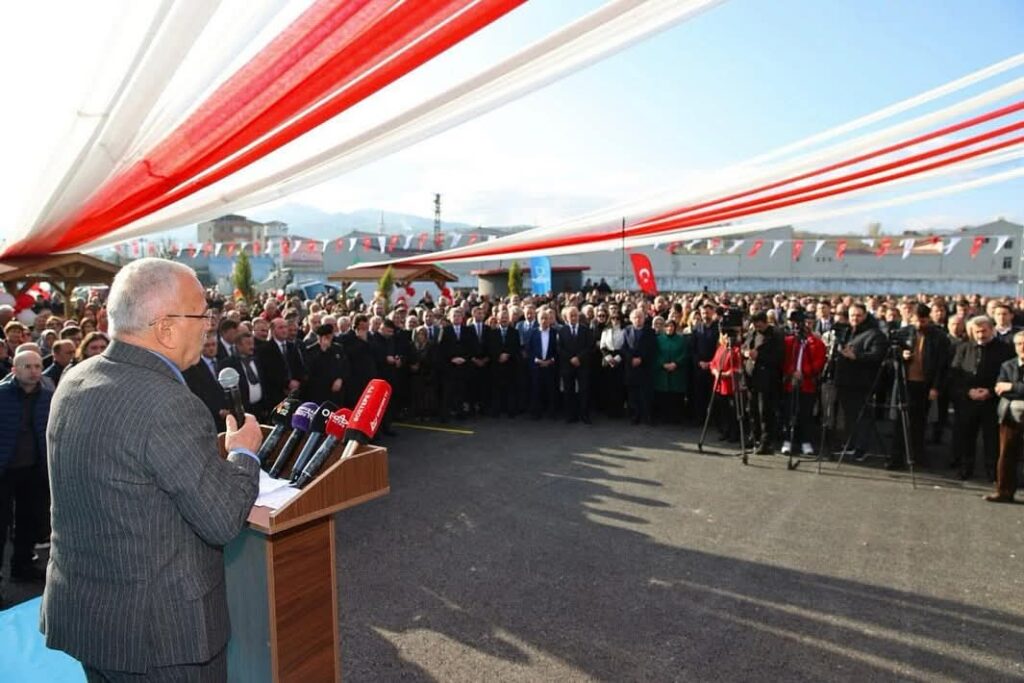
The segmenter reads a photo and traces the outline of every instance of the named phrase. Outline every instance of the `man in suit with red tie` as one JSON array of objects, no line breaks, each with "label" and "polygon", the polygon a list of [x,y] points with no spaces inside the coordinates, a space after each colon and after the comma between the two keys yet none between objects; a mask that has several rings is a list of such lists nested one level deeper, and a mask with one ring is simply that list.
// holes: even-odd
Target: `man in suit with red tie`
[{"label": "man in suit with red tie", "polygon": [[545,414],[552,418],[556,417],[557,390],[558,386],[557,353],[557,335],[551,326],[554,316],[553,312],[546,309],[538,313],[539,326],[529,337],[527,355],[531,370],[531,379],[532,411],[534,419],[539,419]]},{"label": "man in suit with red tie", "polygon": [[563,396],[567,422],[572,423],[579,421],[589,424],[590,420],[588,408],[589,404],[590,365],[594,344],[589,327],[580,323],[580,311],[573,305],[567,309],[565,317],[566,323],[558,330],[558,354],[560,361],[560,372],[563,390]]}]

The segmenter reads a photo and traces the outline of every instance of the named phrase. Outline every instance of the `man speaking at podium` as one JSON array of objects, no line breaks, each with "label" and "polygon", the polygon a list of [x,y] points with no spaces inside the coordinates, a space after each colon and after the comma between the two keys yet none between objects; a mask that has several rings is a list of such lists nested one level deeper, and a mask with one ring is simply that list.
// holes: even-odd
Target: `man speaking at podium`
[{"label": "man speaking at podium", "polygon": [[249,415],[241,429],[228,417],[227,460],[220,458],[213,421],[205,405],[188,390],[180,371],[197,362],[210,322],[203,289],[192,270],[181,264],[152,258],[136,260],[117,273],[110,291],[108,309],[112,342],[105,352],[66,372],[53,399],[48,431],[53,533],[40,624],[49,647],[62,650],[81,661],[89,681],[222,681],[226,679],[226,645],[229,635],[222,547],[240,532],[257,494],[259,465],[254,455],[262,440],[257,421]]}]

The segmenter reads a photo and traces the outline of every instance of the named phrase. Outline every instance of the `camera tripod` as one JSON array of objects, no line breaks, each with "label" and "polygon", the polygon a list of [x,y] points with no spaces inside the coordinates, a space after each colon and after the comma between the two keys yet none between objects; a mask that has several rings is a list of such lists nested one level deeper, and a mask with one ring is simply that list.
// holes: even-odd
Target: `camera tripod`
[{"label": "camera tripod", "polygon": [[[910,442],[909,429],[909,408],[908,403],[909,395],[905,365],[902,356],[903,346],[891,343],[877,372],[866,400],[861,406],[855,421],[847,430],[848,434],[837,463],[837,469],[841,466],[846,455],[853,437],[862,422],[866,410],[878,408],[897,412],[905,456],[911,477],[912,487],[916,489],[916,479],[914,455]],[[875,399],[878,390],[885,388],[886,372],[887,367],[893,371],[892,384],[888,393],[890,400],[880,402]],[[874,432],[880,443],[881,438],[876,425]]]},{"label": "camera tripod", "polygon": [[[748,465],[747,440],[745,430],[748,408],[746,402],[746,379],[741,363],[736,363],[736,367],[730,367],[729,371],[734,381],[734,403],[735,417],[737,422],[740,442],[740,456],[743,464]],[[697,444],[698,451],[702,453],[711,417],[714,412],[716,401],[719,397],[718,388],[722,379],[722,370],[715,377],[701,434]],[[729,366],[733,365],[734,358],[733,351],[736,345],[730,336],[726,344],[726,356],[729,360]]]}]

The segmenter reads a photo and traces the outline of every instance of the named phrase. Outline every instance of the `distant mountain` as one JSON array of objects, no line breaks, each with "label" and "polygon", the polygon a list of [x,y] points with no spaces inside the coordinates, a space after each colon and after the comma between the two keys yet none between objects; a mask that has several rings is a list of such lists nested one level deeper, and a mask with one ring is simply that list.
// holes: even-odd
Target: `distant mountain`
[{"label": "distant mountain", "polygon": [[[264,223],[275,220],[287,223],[291,234],[317,239],[331,239],[354,230],[378,233],[383,216],[384,234],[398,234],[418,233],[433,230],[433,218],[371,209],[364,209],[349,213],[329,213],[307,205],[290,203],[267,210],[258,210],[245,216]],[[465,223],[442,221],[442,230],[447,231],[469,231],[479,227]],[[528,226],[514,226],[495,228],[488,226],[490,230],[517,231]]]}]

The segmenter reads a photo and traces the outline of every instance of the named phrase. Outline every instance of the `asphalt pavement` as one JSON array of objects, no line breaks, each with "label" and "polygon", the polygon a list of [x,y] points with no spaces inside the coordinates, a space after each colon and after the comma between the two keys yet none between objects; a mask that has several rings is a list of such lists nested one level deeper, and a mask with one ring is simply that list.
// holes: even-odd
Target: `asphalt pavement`
[{"label": "asphalt pavement", "polygon": [[463,424],[473,435],[405,429],[384,444],[390,448],[391,495],[339,515],[338,534],[343,672],[346,681],[1024,681],[1024,506],[984,504],[985,482],[960,482],[946,470],[919,473],[916,491],[907,473],[887,473],[878,462],[845,465],[804,463],[791,472],[782,456],[752,456],[748,467],[714,441],[703,455],[696,451],[697,432],[676,427],[636,427],[608,421],[591,426],[547,421],[481,419]]}]

